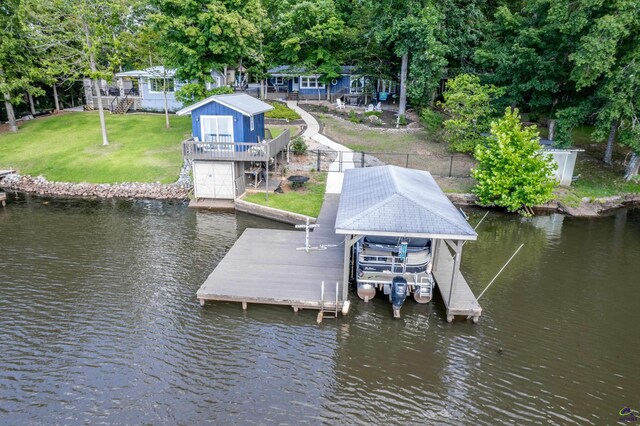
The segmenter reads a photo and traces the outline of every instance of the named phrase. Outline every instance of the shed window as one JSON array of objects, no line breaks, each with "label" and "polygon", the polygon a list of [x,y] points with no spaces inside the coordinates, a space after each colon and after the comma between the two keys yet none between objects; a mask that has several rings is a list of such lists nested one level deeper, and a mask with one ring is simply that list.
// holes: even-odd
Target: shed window
[{"label": "shed window", "polygon": [[215,147],[218,149],[232,149],[234,140],[233,135],[233,116],[200,116],[202,138],[204,142],[213,142],[226,145]]},{"label": "shed window", "polygon": [[318,80],[318,76],[301,76],[300,79],[300,87],[303,89],[321,89],[325,88],[325,84],[319,81]]},{"label": "shed window", "polygon": [[149,91],[153,93],[163,93],[165,90],[165,81],[166,83],[166,93],[173,93],[175,90],[175,84],[173,79],[153,78],[149,78]]}]

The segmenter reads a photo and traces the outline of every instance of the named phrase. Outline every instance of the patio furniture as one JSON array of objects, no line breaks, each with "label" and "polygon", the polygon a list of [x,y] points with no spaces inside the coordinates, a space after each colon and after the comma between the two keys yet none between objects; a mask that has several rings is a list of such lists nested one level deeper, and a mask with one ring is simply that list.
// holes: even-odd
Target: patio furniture
[{"label": "patio furniture", "polygon": [[381,102],[378,102],[374,108],[372,109],[375,111],[380,112],[382,111]]},{"label": "patio furniture", "polygon": [[309,177],[300,175],[292,175],[287,178],[291,185],[291,188],[294,189],[300,188],[304,186],[305,184],[309,179]]},{"label": "patio furniture", "polygon": [[262,174],[263,168],[259,166],[254,166],[244,171],[244,174],[250,177],[253,177],[254,181],[254,188],[257,188],[259,183],[262,182]]},{"label": "patio furniture", "polygon": [[341,109],[345,109],[346,107],[344,103],[338,98],[336,101],[337,107],[336,105],[336,109],[340,110]]}]

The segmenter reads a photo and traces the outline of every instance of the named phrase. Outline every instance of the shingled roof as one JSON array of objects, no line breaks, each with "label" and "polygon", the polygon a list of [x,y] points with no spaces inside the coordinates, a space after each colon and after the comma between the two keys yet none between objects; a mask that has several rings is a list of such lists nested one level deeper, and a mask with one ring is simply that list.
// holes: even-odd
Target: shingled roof
[{"label": "shingled roof", "polygon": [[345,174],[336,221],[336,233],[341,234],[404,236],[473,240],[477,239],[477,234],[442,191],[429,172],[390,166],[348,169]]}]

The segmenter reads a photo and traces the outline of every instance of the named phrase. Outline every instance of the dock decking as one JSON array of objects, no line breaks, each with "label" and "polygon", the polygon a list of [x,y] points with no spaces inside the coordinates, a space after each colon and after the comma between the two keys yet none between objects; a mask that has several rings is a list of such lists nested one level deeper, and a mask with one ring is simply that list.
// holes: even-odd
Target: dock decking
[{"label": "dock decking", "polygon": [[206,300],[241,302],[246,310],[247,303],[271,304],[292,306],[296,311],[300,308],[321,309],[321,283],[325,281],[325,309],[343,309],[341,296],[336,307],[336,281],[340,292],[342,288],[343,274],[343,255],[342,238],[334,233],[334,225],[339,197],[327,195],[317,222],[321,225],[310,234],[310,246],[315,247],[322,245],[329,246],[324,250],[312,250],[308,252],[295,249],[305,246],[305,232],[259,229],[247,229],[224,257],[197,292],[197,297],[203,305]]},{"label": "dock decking", "polygon": [[454,262],[452,256],[446,248],[445,244],[438,244],[438,252],[437,256],[438,260],[437,269],[433,269],[433,274],[442,297],[446,310],[448,323],[452,321],[455,315],[471,316],[474,323],[477,323],[482,312],[482,310],[478,302],[465,279],[461,273],[456,274],[456,280],[453,284],[453,294],[451,294],[452,288],[452,278]]}]

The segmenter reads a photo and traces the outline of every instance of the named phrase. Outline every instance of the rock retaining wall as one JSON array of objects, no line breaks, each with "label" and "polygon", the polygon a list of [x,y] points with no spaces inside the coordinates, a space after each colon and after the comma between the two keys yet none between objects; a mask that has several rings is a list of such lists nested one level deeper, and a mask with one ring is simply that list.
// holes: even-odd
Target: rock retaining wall
[{"label": "rock retaining wall", "polygon": [[0,181],[0,187],[9,190],[34,194],[43,196],[64,197],[95,198],[124,198],[170,200],[185,200],[192,190],[192,186],[181,181],[175,184],[141,183],[99,184],[82,183],[50,182],[42,177],[25,176],[14,174],[6,177]]}]

